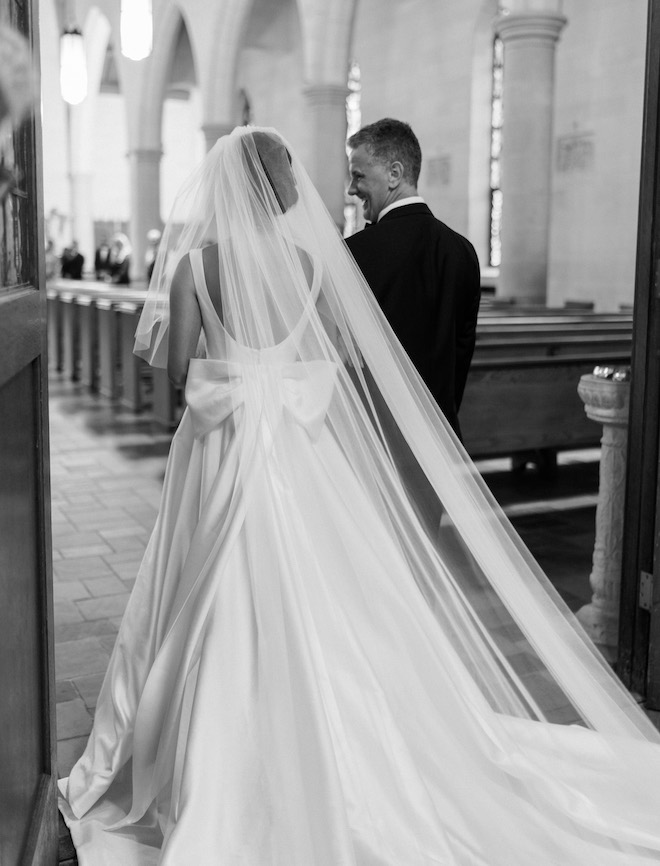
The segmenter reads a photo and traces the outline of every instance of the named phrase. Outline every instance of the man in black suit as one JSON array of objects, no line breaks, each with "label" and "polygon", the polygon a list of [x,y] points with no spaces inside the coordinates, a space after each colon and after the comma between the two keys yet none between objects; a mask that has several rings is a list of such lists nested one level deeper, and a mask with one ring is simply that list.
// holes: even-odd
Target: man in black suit
[{"label": "man in black suit", "polygon": [[347,243],[391,326],[449,422],[460,436],[458,413],[475,344],[477,316],[480,298],[480,271],[476,254],[470,242],[436,218],[416,191],[421,164],[421,148],[410,126],[397,120],[383,119],[364,127],[348,140],[351,183],[348,192],[362,199],[365,217],[371,225],[347,239]]}]

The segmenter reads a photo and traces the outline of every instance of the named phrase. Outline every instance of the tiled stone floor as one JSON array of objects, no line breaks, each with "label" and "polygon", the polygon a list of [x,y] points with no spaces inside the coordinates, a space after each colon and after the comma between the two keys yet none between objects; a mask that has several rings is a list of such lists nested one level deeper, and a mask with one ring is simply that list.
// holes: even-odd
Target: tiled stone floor
[{"label": "tiled stone floor", "polygon": [[59,773],[65,776],[81,752],[90,729],[97,696],[128,596],[157,512],[162,478],[170,436],[147,421],[115,410],[105,401],[86,394],[75,386],[53,377],[51,381],[50,423],[56,680]]},{"label": "tiled stone floor", "polygon": [[[108,401],[88,394],[82,388],[53,375],[51,382],[51,467],[59,773],[66,775],[82,750],[91,726],[95,703],[123,611],[157,511],[170,435],[147,420],[112,406]],[[484,476],[538,560],[573,610],[588,601],[598,473],[598,451],[562,455],[559,470],[553,479],[542,479],[534,470],[512,474],[506,461],[489,461],[479,464]]]}]

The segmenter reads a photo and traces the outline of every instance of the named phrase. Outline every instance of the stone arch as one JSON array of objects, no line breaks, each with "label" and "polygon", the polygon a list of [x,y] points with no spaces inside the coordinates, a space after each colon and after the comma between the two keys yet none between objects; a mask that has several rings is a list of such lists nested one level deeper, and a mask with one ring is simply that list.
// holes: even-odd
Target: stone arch
[{"label": "stone arch", "polygon": [[237,86],[236,76],[240,53],[243,45],[250,15],[255,0],[227,0],[217,11],[217,15],[213,25],[208,31],[212,38],[212,46],[208,53],[208,63],[204,69],[207,84],[203,92],[203,107],[204,119],[209,144],[220,135],[231,130],[235,124]]},{"label": "stone arch", "polygon": [[297,0],[300,13],[304,51],[304,75],[306,83],[312,85],[319,83],[346,86],[354,24],[358,0]]},{"label": "stone arch", "polygon": [[[201,50],[193,16],[188,16],[185,6],[170,2],[160,13],[155,22],[154,47],[150,58],[144,65],[132,69],[137,95],[130,109],[132,131],[129,155],[131,174],[130,192],[131,200],[131,232],[134,251],[134,270],[137,277],[143,276],[148,231],[162,226],[161,200],[162,179],[160,170],[163,153],[163,129],[165,105],[172,74],[177,58],[177,49],[184,43],[191,56],[191,75],[196,87],[200,86],[199,74]],[[179,176],[164,188],[177,187],[185,175],[194,167],[195,157],[191,152],[190,162],[179,166]],[[185,123],[185,130],[192,135],[201,127],[201,115],[199,123]],[[204,24],[203,16],[197,16],[197,24],[200,29]],[[166,211],[171,203],[166,201]]]},{"label": "stone arch", "polygon": [[193,56],[193,63],[198,76],[200,67],[199,52],[193,29],[184,9],[175,3],[171,3],[161,13],[156,20],[157,28],[154,34],[154,45],[141,91],[141,97],[139,107],[139,120],[135,142],[138,148],[148,150],[161,148],[163,108],[171,67],[182,26],[186,30]]},{"label": "stone arch", "polygon": [[[295,0],[301,36],[303,61],[300,86],[321,83],[345,87],[357,0]],[[208,86],[205,90],[204,111],[208,125],[231,127],[235,119],[236,107],[236,72],[250,19],[258,0],[230,0],[220,6],[213,31],[213,50],[207,76]]]},{"label": "stone arch", "polygon": [[303,89],[304,62],[303,57],[302,31],[297,0],[253,0],[242,30],[242,42],[236,57],[235,78],[231,110],[231,123],[240,123],[240,106],[236,99],[240,89],[248,95],[252,109],[252,121],[258,125],[275,126],[291,141],[304,159],[308,136]]},{"label": "stone arch", "polygon": [[[98,121],[100,109],[100,90],[106,56],[109,46],[116,48],[112,35],[112,24],[101,5],[93,4],[87,8],[84,19],[80,22],[84,36],[88,82],[88,92],[84,101],[77,106],[65,107],[64,128],[68,143],[67,150],[68,198],[71,205],[76,237],[86,261],[86,266],[90,268],[96,244],[95,221],[100,216],[95,205],[95,199],[104,199],[103,192],[98,191],[98,184],[102,182],[107,169],[107,160],[99,152]],[[116,162],[116,174],[111,185],[114,189],[128,186],[128,176],[121,177],[124,166],[123,160],[125,149],[121,142],[127,127],[127,116],[123,105],[117,113],[115,128],[116,135],[107,139],[109,152],[115,142],[120,149],[120,155]],[[98,172],[98,164],[104,165],[104,172]],[[121,217],[119,204],[115,217]],[[120,79],[119,92],[123,92]]]},{"label": "stone arch", "polygon": [[192,169],[204,156],[203,116],[201,106],[201,95],[198,67],[190,32],[182,15],[178,29],[165,82],[166,87],[161,101],[161,127],[162,157],[160,183],[163,215],[168,214],[180,187]]},{"label": "stone arch", "polygon": [[93,133],[106,56],[109,46],[112,45],[119,82],[119,91],[123,92],[123,83],[121,77],[121,67],[118,62],[116,41],[113,37],[111,23],[99,6],[93,6],[88,10],[83,27],[87,58],[88,86],[88,96],[80,106],[79,143],[81,150],[81,167],[88,172],[94,166],[93,141]]}]

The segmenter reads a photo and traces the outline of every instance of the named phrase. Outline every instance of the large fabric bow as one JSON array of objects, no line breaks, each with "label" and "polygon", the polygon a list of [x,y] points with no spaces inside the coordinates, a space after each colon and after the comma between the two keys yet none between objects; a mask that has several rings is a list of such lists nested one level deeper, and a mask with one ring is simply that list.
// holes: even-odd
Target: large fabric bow
[{"label": "large fabric bow", "polygon": [[248,364],[206,359],[192,359],[190,363],[185,394],[195,434],[198,439],[216,428],[239,408],[243,406],[244,416],[256,423],[265,422],[272,433],[285,413],[291,417],[315,440],[321,432],[333,393],[337,372],[336,364],[325,361],[299,362],[281,365]]}]

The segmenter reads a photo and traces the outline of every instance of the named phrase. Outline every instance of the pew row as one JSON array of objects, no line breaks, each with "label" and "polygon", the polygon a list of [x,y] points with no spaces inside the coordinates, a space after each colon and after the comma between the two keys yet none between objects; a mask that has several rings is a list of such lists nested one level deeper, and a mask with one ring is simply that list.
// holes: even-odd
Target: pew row
[{"label": "pew row", "polygon": [[548,358],[509,357],[490,360],[475,358],[469,375],[460,412],[460,421],[465,447],[473,459],[511,455],[514,468],[532,462],[542,469],[550,471],[555,467],[557,451],[596,447],[600,445],[601,428],[587,417],[576,388],[581,376],[592,371],[596,363],[622,367],[630,363],[630,353],[613,351],[591,359],[567,355]]},{"label": "pew row", "polygon": [[479,321],[475,351],[459,416],[465,447],[473,458],[513,456],[513,465],[524,466],[529,459],[544,470],[553,471],[558,451],[594,447],[600,444],[601,428],[587,418],[576,388],[581,376],[592,371],[596,365],[625,366],[630,363],[632,347],[632,313],[596,314],[552,311],[553,315],[513,317],[506,314],[497,319],[491,316]]},{"label": "pew row", "polygon": [[88,388],[134,412],[148,411],[157,423],[168,428],[176,427],[182,410],[183,397],[180,390],[171,385],[165,370],[151,368],[133,354],[134,331],[146,296],[146,290],[121,288],[87,281],[74,282],[61,280],[48,285],[48,322],[49,366],[74,381],[79,381]]},{"label": "pew row", "polygon": [[[511,456],[522,465],[530,454],[536,463],[552,467],[557,451],[598,446],[601,433],[599,426],[588,420],[577,392],[578,379],[598,364],[622,366],[630,363],[632,339],[632,315],[628,313],[600,314],[555,310],[518,315],[507,309],[500,316],[480,315],[475,352],[459,417],[466,447],[472,458]],[[121,289],[104,284],[58,280],[48,288],[50,366],[133,412],[150,412],[156,421],[167,427],[175,427],[183,407],[183,395],[171,386],[164,370],[153,370],[133,355],[133,337],[146,292],[138,289]]]}]

